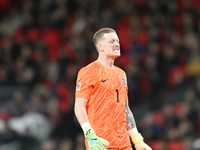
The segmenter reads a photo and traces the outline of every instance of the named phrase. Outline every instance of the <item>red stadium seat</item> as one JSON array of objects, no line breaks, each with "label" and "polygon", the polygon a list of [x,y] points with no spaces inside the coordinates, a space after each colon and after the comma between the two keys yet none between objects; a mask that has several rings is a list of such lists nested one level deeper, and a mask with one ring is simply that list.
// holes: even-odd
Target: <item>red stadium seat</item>
[{"label": "red stadium seat", "polygon": [[148,143],[149,145],[152,149],[153,150],[159,150],[159,142],[157,141],[152,141]]},{"label": "red stadium seat", "polygon": [[29,29],[27,33],[27,38],[29,42],[37,42],[35,41],[40,40],[40,36],[41,36],[40,30],[36,28],[31,28],[33,29]]},{"label": "red stadium seat", "polygon": [[154,141],[148,142],[148,144],[152,149],[153,150],[162,150],[166,148],[166,142],[162,140],[156,140]]},{"label": "red stadium seat", "polygon": [[154,119],[157,125],[161,125],[162,126],[164,122],[164,117],[162,111],[158,111],[154,113]]},{"label": "red stadium seat", "polygon": [[182,142],[178,141],[170,141],[172,142],[168,142],[167,145],[167,149],[170,150],[184,150],[184,147]]}]

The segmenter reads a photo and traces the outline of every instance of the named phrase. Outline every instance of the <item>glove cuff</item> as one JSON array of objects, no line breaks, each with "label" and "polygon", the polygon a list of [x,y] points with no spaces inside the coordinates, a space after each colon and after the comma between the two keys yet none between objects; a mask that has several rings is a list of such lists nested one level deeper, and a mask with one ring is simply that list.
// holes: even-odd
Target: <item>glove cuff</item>
[{"label": "glove cuff", "polygon": [[142,140],[144,139],[140,133],[137,134],[131,137],[133,143],[136,144],[141,142],[145,142]]},{"label": "glove cuff", "polygon": [[86,127],[83,131],[84,131],[84,134],[87,140],[92,136],[96,135],[95,134],[94,130],[90,127]]},{"label": "glove cuff", "polygon": [[95,132],[91,126],[90,126],[89,122],[86,122],[81,125],[81,126],[83,130],[85,136],[87,140],[93,136],[96,136]]}]

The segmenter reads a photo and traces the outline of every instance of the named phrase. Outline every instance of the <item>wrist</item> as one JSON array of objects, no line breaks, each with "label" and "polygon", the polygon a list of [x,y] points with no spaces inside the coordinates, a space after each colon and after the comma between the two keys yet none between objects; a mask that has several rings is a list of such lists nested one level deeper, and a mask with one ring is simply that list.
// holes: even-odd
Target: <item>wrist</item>
[{"label": "wrist", "polygon": [[141,142],[145,142],[142,140],[144,139],[140,133],[137,133],[137,134],[131,137],[133,143],[136,144]]},{"label": "wrist", "polygon": [[136,127],[133,128],[128,130],[128,132],[130,136],[131,137],[132,137],[137,134],[139,133]]},{"label": "wrist", "polygon": [[81,124],[81,126],[83,130],[84,134],[86,138],[87,139],[88,139],[92,136],[95,135],[95,132],[91,126],[90,126],[89,122],[84,122],[86,123]]},{"label": "wrist", "polygon": [[91,126],[89,122],[83,122],[85,123],[81,124],[81,127],[83,130],[88,127],[92,127]]}]

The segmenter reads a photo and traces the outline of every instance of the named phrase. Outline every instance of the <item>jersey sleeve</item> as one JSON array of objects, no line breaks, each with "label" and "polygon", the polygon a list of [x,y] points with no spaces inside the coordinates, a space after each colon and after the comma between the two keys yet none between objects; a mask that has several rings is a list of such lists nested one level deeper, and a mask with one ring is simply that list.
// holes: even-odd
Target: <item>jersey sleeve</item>
[{"label": "jersey sleeve", "polygon": [[76,88],[76,98],[84,98],[89,99],[91,94],[92,88],[93,87],[92,74],[88,68],[86,67],[82,68],[79,72],[77,77]]}]

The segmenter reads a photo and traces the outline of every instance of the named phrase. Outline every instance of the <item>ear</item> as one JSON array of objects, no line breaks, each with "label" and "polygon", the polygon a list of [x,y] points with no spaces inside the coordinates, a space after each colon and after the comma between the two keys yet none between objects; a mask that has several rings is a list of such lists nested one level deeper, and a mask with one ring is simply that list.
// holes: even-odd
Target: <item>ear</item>
[{"label": "ear", "polygon": [[104,50],[102,46],[102,44],[98,43],[97,42],[97,47],[98,51],[103,51]]}]

